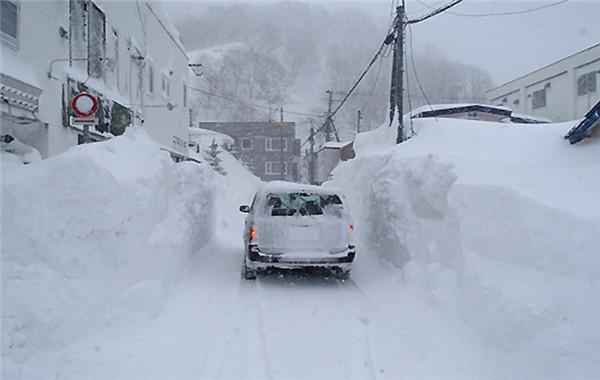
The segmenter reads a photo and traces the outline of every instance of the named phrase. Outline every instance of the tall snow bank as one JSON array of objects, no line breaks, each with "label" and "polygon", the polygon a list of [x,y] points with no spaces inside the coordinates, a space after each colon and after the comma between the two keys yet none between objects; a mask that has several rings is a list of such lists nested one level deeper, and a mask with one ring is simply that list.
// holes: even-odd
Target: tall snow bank
[{"label": "tall snow bank", "polygon": [[175,164],[142,129],[133,128],[124,135],[105,142],[76,147],[56,157],[26,166],[3,160],[2,193],[2,355],[16,361],[24,361],[32,352],[60,346],[99,324],[154,316],[159,312],[171,284],[179,277],[191,258],[212,237],[214,226],[214,174],[207,164],[185,163]]},{"label": "tall snow bank", "polygon": [[597,323],[600,318],[600,262],[600,194],[596,191],[600,185],[600,141],[591,141],[572,147],[561,138],[573,124],[519,125],[440,119],[415,121],[417,135],[403,144],[395,145],[395,129],[385,127],[359,136],[355,144],[357,157],[340,165],[333,173],[333,185],[347,190],[354,213],[358,242],[358,254],[402,267],[400,274],[407,286],[449,318],[475,330],[487,357],[492,358],[489,378],[587,379],[600,377],[597,355],[600,339]]},{"label": "tall snow bank", "polygon": [[444,262],[455,260],[460,252],[457,222],[449,209],[447,200],[448,192],[456,178],[451,166],[440,162],[436,157],[432,155],[405,160],[395,156],[392,151],[379,154],[365,155],[337,168],[334,174],[334,185],[348,191],[356,224],[356,231],[359,243],[359,250],[363,252],[372,252],[380,259],[397,267],[401,267],[412,259],[424,260],[426,262]]}]

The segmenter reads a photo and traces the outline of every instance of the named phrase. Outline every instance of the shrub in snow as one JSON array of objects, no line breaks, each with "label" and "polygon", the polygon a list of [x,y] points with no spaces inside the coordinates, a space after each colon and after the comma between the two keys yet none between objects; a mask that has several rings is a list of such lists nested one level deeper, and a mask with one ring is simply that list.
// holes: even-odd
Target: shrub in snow
[{"label": "shrub in snow", "polygon": [[2,178],[2,262],[3,304],[2,315],[3,355],[22,361],[33,351],[63,344],[72,340],[94,325],[111,322],[115,319],[149,317],[157,314],[172,283],[180,276],[192,257],[212,237],[215,217],[214,204],[215,194],[213,172],[208,165],[187,162],[175,164],[143,130],[131,127],[125,135],[104,142],[75,147],[61,155],[26,166],[12,166],[4,171]]},{"label": "shrub in snow", "polygon": [[219,156],[223,151],[219,149],[219,146],[214,139],[206,152],[208,162],[213,169],[218,173],[222,175],[228,174],[227,173],[221,164],[222,160]]}]

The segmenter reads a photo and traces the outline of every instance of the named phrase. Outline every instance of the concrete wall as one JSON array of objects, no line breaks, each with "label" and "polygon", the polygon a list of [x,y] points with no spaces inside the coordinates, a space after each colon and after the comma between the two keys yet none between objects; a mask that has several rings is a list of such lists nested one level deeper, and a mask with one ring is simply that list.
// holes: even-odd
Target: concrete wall
[{"label": "concrete wall", "polygon": [[[514,112],[547,118],[553,121],[566,121],[581,118],[594,104],[600,100],[600,43],[587,49],[519,78],[495,88],[487,92],[487,97],[490,104],[498,106],[505,106],[511,108]],[[582,74],[593,73],[596,77],[596,91],[579,97],[577,91],[578,80]],[[546,105],[538,108],[533,107],[533,94],[537,91],[546,91]]]}]

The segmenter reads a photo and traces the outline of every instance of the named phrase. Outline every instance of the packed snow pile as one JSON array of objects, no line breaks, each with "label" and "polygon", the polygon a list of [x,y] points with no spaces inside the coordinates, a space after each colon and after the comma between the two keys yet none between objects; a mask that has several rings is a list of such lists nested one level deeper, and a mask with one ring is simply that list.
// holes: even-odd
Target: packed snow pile
[{"label": "packed snow pile", "polygon": [[600,140],[590,140],[578,146],[571,146],[561,138],[573,123],[534,125],[521,125],[446,119],[415,120],[416,136],[399,145],[395,145],[395,128],[384,127],[359,136],[355,142],[357,157],[338,166],[334,171],[332,185],[345,189],[348,194],[355,218],[359,251],[369,263],[375,261],[398,268],[408,290],[413,289],[444,314],[474,330],[481,343],[481,350],[496,363],[488,378],[590,379],[600,377],[600,365],[597,360],[600,335],[597,323],[600,318],[600,264],[600,164]]},{"label": "packed snow pile", "polygon": [[2,159],[2,270],[3,300],[2,317],[2,356],[18,362],[26,360],[31,353],[58,348],[98,326],[153,317],[159,313],[172,284],[180,277],[192,258],[213,235],[215,220],[215,175],[207,163],[174,163],[142,129],[132,128],[123,136],[104,142],[76,147],[61,155],[28,165],[23,165],[17,160]]}]

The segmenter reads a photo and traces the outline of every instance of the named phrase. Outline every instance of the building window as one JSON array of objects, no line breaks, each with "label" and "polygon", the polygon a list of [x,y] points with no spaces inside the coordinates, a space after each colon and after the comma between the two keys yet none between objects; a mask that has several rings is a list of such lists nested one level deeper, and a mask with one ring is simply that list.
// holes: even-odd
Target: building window
[{"label": "building window", "polygon": [[[285,138],[275,137],[277,138],[268,138],[265,140],[266,146],[266,151],[287,151],[287,139]],[[283,141],[283,150],[281,144]]]},{"label": "building window", "polygon": [[0,29],[2,41],[6,42],[10,46],[14,48],[18,48],[19,32],[20,5],[16,1],[2,0],[0,3]]},{"label": "building window", "polygon": [[117,30],[113,28],[112,30],[114,41],[113,49],[114,59],[114,64],[113,69],[115,73],[115,79],[117,91],[120,91],[120,71],[119,67],[120,55],[120,45],[119,34]]},{"label": "building window", "polygon": [[242,150],[252,150],[252,139],[250,138],[242,138],[241,141],[241,146]]},{"label": "building window", "polygon": [[[265,174],[270,175],[280,175],[281,173],[281,162],[277,161],[267,161],[265,164]],[[287,176],[287,162],[283,162],[283,174]]]},{"label": "building window", "polygon": [[581,75],[578,79],[577,82],[577,92],[578,96],[582,96],[587,94],[596,92],[597,90],[596,72],[592,72]]},{"label": "building window", "polygon": [[150,94],[154,94],[154,67],[152,61],[148,60],[147,67],[148,65],[148,91]]},{"label": "building window", "polygon": [[162,75],[161,86],[163,96],[168,98],[169,96],[170,98],[170,85],[169,78],[167,74],[163,73]]},{"label": "building window", "polygon": [[533,92],[532,97],[532,109],[536,109],[545,107],[546,105],[546,90],[545,88]]},{"label": "building window", "polygon": [[183,101],[182,101],[184,109],[188,104],[188,88],[186,83],[183,83],[183,92],[182,97]]},{"label": "building window", "polygon": [[88,25],[88,74],[92,77],[99,78],[103,78],[103,60],[106,55],[106,40],[105,17],[104,13],[93,3],[90,3],[90,7]]}]

